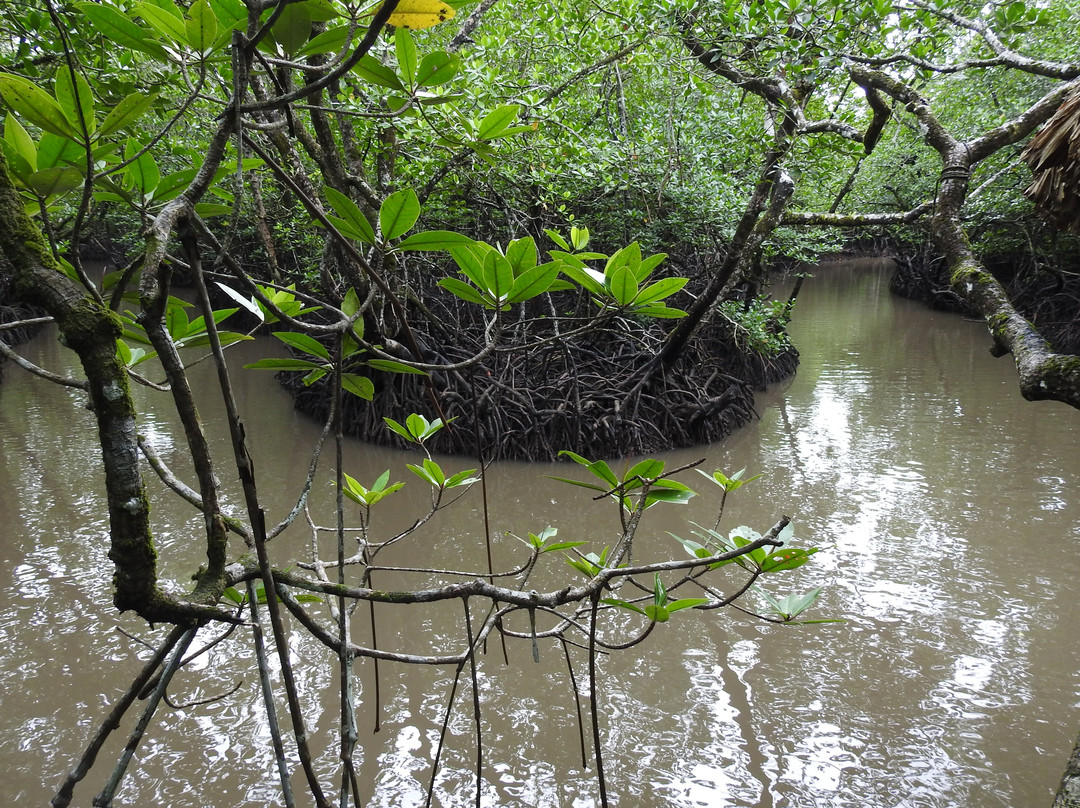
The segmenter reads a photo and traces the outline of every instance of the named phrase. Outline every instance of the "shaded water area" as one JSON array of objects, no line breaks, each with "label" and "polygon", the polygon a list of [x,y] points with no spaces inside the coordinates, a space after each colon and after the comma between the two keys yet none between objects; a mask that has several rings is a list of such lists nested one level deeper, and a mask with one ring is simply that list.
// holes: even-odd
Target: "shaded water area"
[{"label": "shaded water area", "polygon": [[[823,547],[811,564],[784,577],[794,590],[826,588],[813,616],[845,618],[843,623],[778,628],[730,612],[678,613],[642,645],[601,660],[601,706],[610,794],[620,808],[658,806],[1049,806],[1080,720],[1080,411],[1020,399],[1010,359],[992,359],[985,326],[890,297],[882,268],[844,264],[823,267],[804,287],[791,330],[803,360],[796,378],[759,399],[761,418],[720,445],[675,454],[672,463],[706,457],[705,466],[765,475],[730,498],[724,529],[744,523],[764,532],[783,513],[793,517],[799,541]],[[9,367],[0,400],[0,785],[10,805],[44,805],[147,651],[117,631],[163,637],[111,608],[102,485],[91,417],[77,392],[62,392]],[[237,635],[195,662],[172,689],[178,703],[206,698],[244,684],[221,701],[160,715],[117,799],[122,805],[246,806],[278,805],[270,746],[247,640]],[[485,734],[485,805],[586,807],[598,803],[591,770],[582,772],[573,694],[558,647],[542,644],[536,665],[528,643],[510,644],[508,667],[496,643],[480,664]],[[359,667],[362,778],[366,806],[421,806],[451,672],[384,666],[382,731],[373,735],[371,667]],[[596,551],[616,534],[617,513],[543,474],[574,474],[568,466],[505,464],[494,467],[489,484],[497,567],[508,567],[522,554],[506,530],[521,535],[553,524],[563,539],[588,539]],[[282,515],[302,475],[318,427],[297,414],[269,374],[239,375],[249,433],[271,521]],[[299,633],[291,644],[322,771],[335,771],[336,663],[323,648]],[[482,544],[479,497],[475,491],[394,558],[443,566],[477,566]],[[198,563],[203,529],[198,515],[158,491],[153,504],[165,575],[179,588]],[[407,651],[450,648],[461,618],[444,606],[380,610],[380,642]],[[667,532],[689,536],[689,521],[712,524],[716,498],[702,496],[686,507],[654,507],[636,544],[642,561],[683,553]],[[452,741],[436,789],[436,804],[470,805],[473,766],[471,708],[459,700],[451,722]],[[349,443],[346,471],[365,481],[389,467],[394,479],[414,480],[404,466],[416,457]],[[140,427],[186,479],[178,429],[165,415],[149,414]],[[412,481],[389,508],[383,535],[405,523],[427,496]],[[71,360],[48,336],[29,347],[36,361],[55,370]],[[303,556],[307,533],[300,528],[276,541],[275,562]],[[221,409],[210,397],[202,410],[217,445],[226,448]],[[315,519],[329,525],[333,495],[324,477],[316,487]],[[75,797],[86,806],[107,776],[98,771]],[[238,345],[237,366],[266,350],[265,345]],[[556,558],[546,584],[571,574]],[[705,483],[690,472],[684,480],[706,495]]]}]

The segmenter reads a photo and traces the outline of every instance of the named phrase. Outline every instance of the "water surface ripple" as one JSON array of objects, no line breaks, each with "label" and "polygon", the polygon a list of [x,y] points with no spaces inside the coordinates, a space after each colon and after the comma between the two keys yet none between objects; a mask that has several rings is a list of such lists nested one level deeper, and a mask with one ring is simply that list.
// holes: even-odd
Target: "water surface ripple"
[{"label": "water surface ripple", "polygon": [[[986,808],[1049,805],[1080,719],[1080,651],[1076,642],[1080,572],[1080,413],[1058,404],[1022,401],[1010,359],[992,359],[984,326],[889,297],[885,271],[861,265],[833,265],[805,285],[791,329],[803,359],[795,380],[759,399],[760,420],[717,446],[675,454],[673,463],[707,456],[707,466],[765,475],[730,499],[725,530],[743,523],[765,531],[782,513],[793,516],[798,538],[826,550],[782,581],[797,590],[826,588],[816,615],[844,618],[844,623],[778,628],[731,614],[680,614],[639,647],[602,660],[601,702],[610,790],[619,808],[690,806],[785,808]],[[11,805],[44,805],[125,683],[149,652],[118,631],[162,637],[110,607],[107,536],[93,423],[77,393],[53,391],[10,366],[0,392],[0,730],[0,784]],[[234,696],[193,709],[162,712],[121,791],[118,805],[262,806],[279,804],[251,648],[238,634],[181,674],[173,695],[178,702],[204,699],[243,683]],[[509,667],[494,648],[479,666],[486,739],[484,802],[488,806],[583,807],[598,804],[590,770],[582,772],[573,697],[560,649],[544,644],[539,666],[526,646],[511,646]],[[361,774],[368,806],[422,806],[451,673],[440,669],[405,670],[386,665],[381,732],[374,735],[370,668],[360,668]],[[617,516],[542,475],[569,469],[505,463],[491,476],[492,526],[497,536],[557,526],[563,539],[591,539],[596,550],[614,535]],[[318,428],[295,414],[267,373],[241,374],[243,406],[272,520],[281,517],[301,476]],[[291,646],[322,771],[335,771],[336,690],[333,658],[306,637],[294,635]],[[397,558],[457,567],[474,564],[482,534],[476,498],[464,502]],[[179,590],[197,562],[202,519],[153,485],[154,516],[166,579]],[[425,606],[382,616],[384,644],[406,650],[453,648],[461,615]],[[435,793],[440,805],[470,805],[473,771],[471,709],[459,703],[450,722],[451,741]],[[653,509],[638,547],[649,558],[682,553],[667,531],[689,536],[688,520],[711,524],[714,505],[700,499],[683,508]],[[347,471],[371,479],[385,469],[404,481],[414,457],[350,443]],[[190,481],[174,419],[151,410],[139,426]],[[203,416],[218,448],[228,448],[219,405],[206,377]],[[426,496],[411,484],[390,510],[386,534],[405,522]],[[34,343],[34,360],[56,371],[72,364],[53,340]],[[279,564],[301,555],[308,536],[297,530],[274,549]],[[333,493],[324,477],[314,493],[317,519],[330,524]],[[510,566],[517,545],[497,539],[496,564]],[[99,773],[76,794],[87,805],[106,777]],[[266,348],[241,345],[237,365]],[[566,577],[556,559],[550,582]],[[119,738],[102,755],[115,759]],[[230,481],[229,502],[241,501]]]}]

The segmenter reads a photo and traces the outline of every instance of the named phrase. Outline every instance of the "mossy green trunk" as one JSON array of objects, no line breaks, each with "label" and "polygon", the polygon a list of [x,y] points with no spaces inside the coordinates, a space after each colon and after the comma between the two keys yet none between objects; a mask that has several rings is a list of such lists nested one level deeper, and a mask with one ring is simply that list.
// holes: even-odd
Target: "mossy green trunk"
[{"label": "mossy green trunk", "polygon": [[101,304],[62,272],[34,222],[25,212],[23,200],[11,180],[4,157],[0,153],[0,251],[13,274],[16,296],[43,307],[57,322],[62,343],[78,354],[88,381],[91,406],[96,417],[106,479],[111,541],[109,556],[115,566],[115,604],[121,611],[133,609],[148,619],[159,618],[165,599],[157,587],[156,556],[149,520],[149,506],[139,470],[135,409],[130,395],[126,371],[117,354],[116,341],[121,332],[121,322],[116,314]]}]

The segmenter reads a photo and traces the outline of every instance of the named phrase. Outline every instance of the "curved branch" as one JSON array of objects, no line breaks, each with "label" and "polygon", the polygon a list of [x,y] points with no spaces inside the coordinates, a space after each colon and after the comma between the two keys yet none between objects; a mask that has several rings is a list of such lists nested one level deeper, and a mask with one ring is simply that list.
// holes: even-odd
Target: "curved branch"
[{"label": "curved branch", "polygon": [[[61,376],[38,366],[23,357],[11,348],[0,339],[0,355],[27,371],[41,378],[59,385],[66,386],[85,391],[89,390],[87,382]],[[53,318],[41,318],[51,323]]]},{"label": "curved branch", "polygon": [[893,213],[849,214],[842,214],[822,212],[786,212],[781,222],[786,225],[852,227],[898,224],[910,224],[932,211],[934,202],[926,202],[909,211]]},{"label": "curved branch", "polygon": [[982,19],[971,19],[950,10],[946,7],[921,0],[913,0],[913,5],[938,16],[960,27],[978,34],[1004,65],[1027,73],[1060,79],[1074,79],[1080,76],[1080,63],[1062,63],[1032,58],[1019,53],[1007,47],[990,27]]},{"label": "curved branch", "polygon": [[1080,87],[1080,80],[1061,84],[1016,117],[966,142],[961,141],[950,133],[936,116],[927,101],[901,82],[876,71],[853,67],[852,74],[901,102],[922,124],[928,144],[937,151],[943,164],[931,227],[931,234],[938,249],[945,255],[949,265],[953,290],[983,316],[994,339],[994,354],[1012,353],[1017,367],[1021,393],[1029,400],[1055,399],[1080,409],[1080,356],[1056,353],[1033,325],[1017,311],[1001,284],[978,260],[963,229],[962,214],[968,195],[968,184],[973,165],[1005,146],[1019,141],[1052,116],[1066,95]]},{"label": "curved branch", "polygon": [[1007,61],[1002,57],[978,60],[968,60],[951,64],[939,64],[908,54],[898,54],[887,57],[868,57],[852,53],[843,53],[842,57],[852,62],[872,67],[883,67],[899,63],[908,64],[932,72],[942,74],[950,74],[962,72],[975,68],[985,68],[1006,65]]}]

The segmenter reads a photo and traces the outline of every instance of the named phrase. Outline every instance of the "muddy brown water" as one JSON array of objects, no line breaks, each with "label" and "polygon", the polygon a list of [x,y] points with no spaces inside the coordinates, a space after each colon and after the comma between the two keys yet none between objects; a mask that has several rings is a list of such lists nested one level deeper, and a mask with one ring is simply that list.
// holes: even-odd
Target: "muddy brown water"
[{"label": "muddy brown water", "polygon": [[[724,525],[767,529],[781,513],[793,516],[799,541],[823,548],[809,566],[786,575],[791,589],[825,588],[812,616],[844,618],[843,623],[778,628],[730,613],[680,613],[642,645],[601,661],[603,730],[611,801],[620,806],[855,806],[875,808],[1049,805],[1080,721],[1080,413],[1059,404],[1022,401],[1010,359],[992,359],[984,326],[890,297],[881,267],[841,264],[821,268],[804,289],[791,330],[803,356],[797,377],[758,400],[761,419],[721,444],[671,456],[672,464],[705,457],[707,467],[764,474],[730,498]],[[119,629],[153,640],[163,635],[111,610],[102,485],[92,422],[79,393],[51,388],[8,365],[0,397],[0,786],[10,805],[44,805],[146,652]],[[220,645],[180,675],[172,694],[178,702],[209,698],[242,682],[236,694],[201,707],[161,712],[116,800],[130,806],[259,806],[280,804],[249,642],[239,636]],[[484,805],[586,807],[597,803],[595,782],[581,767],[573,695],[558,648],[542,644],[538,666],[527,643],[510,644],[508,667],[496,646],[481,663],[480,682],[485,720]],[[421,806],[450,674],[443,669],[387,669],[381,733],[371,734],[371,673],[360,667],[361,775],[366,806]],[[567,466],[504,464],[489,479],[497,566],[509,566],[520,552],[506,535],[556,526],[561,538],[589,539],[596,550],[614,536],[617,514],[543,475],[573,473]],[[283,514],[318,428],[295,413],[269,374],[240,374],[240,394],[271,519]],[[333,659],[311,640],[295,634],[291,647],[322,771],[334,772],[337,701]],[[395,558],[456,566],[476,566],[481,539],[479,496],[469,496]],[[202,520],[187,507],[156,491],[152,502],[164,576],[180,587],[198,561]],[[380,614],[384,643],[406,650],[452,649],[461,617],[447,608],[412,607]],[[404,466],[416,457],[349,443],[346,470],[367,481],[386,469],[409,484],[386,509],[386,530],[402,525],[426,497]],[[459,702],[435,799],[441,805],[472,805],[472,709]],[[711,523],[716,498],[651,510],[640,545],[653,558],[682,552],[668,533],[690,536],[690,522]],[[188,480],[179,433],[165,410],[150,409],[140,428]],[[44,336],[28,347],[32,359],[54,370],[71,366],[70,356]],[[277,562],[302,554],[307,536],[301,529],[278,540]],[[217,445],[226,448],[220,408],[208,397],[202,412]],[[103,768],[76,791],[77,805],[88,805],[107,777]],[[329,524],[332,492],[323,477],[314,496],[319,520]],[[236,359],[262,355],[267,346],[245,344]],[[549,580],[572,573],[555,558]],[[115,760],[118,740],[102,756]]]}]

